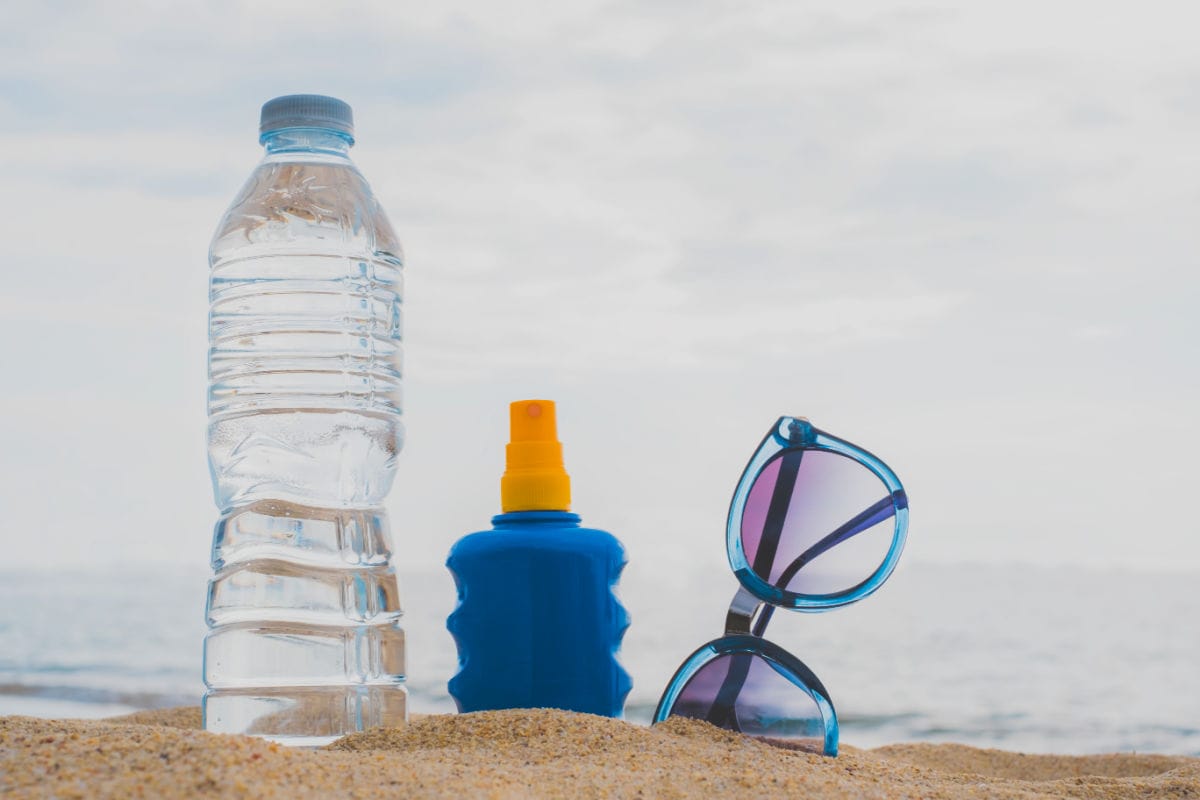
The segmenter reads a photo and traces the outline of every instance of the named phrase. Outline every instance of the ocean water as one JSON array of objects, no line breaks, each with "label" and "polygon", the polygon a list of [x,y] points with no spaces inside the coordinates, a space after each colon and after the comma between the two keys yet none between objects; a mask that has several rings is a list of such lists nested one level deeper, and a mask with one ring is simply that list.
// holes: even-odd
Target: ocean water
[{"label": "ocean water", "polygon": [[[776,613],[767,636],[797,655],[822,678],[838,709],[844,743],[864,747],[903,741],[955,742],[1029,752],[1087,753],[1127,751],[1200,755],[1200,575],[1003,566],[907,564],[875,595],[857,605],[825,614]],[[199,703],[205,571],[148,568],[58,573],[31,571],[0,571],[0,713],[56,717],[102,717],[144,708]],[[730,572],[714,569],[658,573],[652,565],[634,563],[622,581],[621,598],[634,617],[621,656],[634,681],[626,717],[645,723],[673,671],[696,647],[721,634],[725,609],[737,586]],[[453,583],[445,571],[400,571],[408,634],[411,710],[418,712],[453,711],[445,686],[455,667],[454,646],[443,625],[454,601]]]}]

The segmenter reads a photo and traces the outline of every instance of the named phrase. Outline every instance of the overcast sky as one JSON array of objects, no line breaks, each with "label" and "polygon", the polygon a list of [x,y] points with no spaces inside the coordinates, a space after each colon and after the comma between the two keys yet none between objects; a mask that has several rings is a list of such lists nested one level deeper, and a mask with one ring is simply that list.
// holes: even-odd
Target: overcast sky
[{"label": "overcast sky", "polygon": [[452,541],[497,513],[509,399],[555,398],[579,513],[617,534],[644,565],[673,553],[696,564],[723,564],[726,504],[747,458],[779,414],[798,414],[877,453],[894,467],[911,494],[910,561],[1016,561],[1200,569],[1200,532],[1193,509],[1200,442],[1200,269],[1200,6],[1191,3],[397,2],[360,3],[6,2],[0,10],[0,263],[2,556],[6,562],[205,561],[215,516],[204,451],[208,238],[261,152],[256,140],[259,105],[277,94],[319,91],[352,104],[359,138],[354,153],[406,246],[407,445],[390,503],[401,566],[438,567]]}]

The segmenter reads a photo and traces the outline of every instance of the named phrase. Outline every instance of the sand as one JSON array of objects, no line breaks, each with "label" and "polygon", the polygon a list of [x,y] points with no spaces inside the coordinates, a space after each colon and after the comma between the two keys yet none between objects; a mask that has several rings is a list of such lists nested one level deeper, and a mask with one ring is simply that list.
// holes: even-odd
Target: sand
[{"label": "sand", "polygon": [[7,797],[95,798],[254,797],[304,798],[333,797],[379,798],[464,797],[524,798],[690,797],[919,798],[1200,798],[1200,759],[1130,754],[1079,757],[1030,755],[952,745],[915,744],[863,750],[845,746],[837,759],[744,738],[695,721],[674,719],[652,729],[606,718],[549,710],[502,711],[417,718],[403,728],[375,730],[347,737],[322,750],[295,750],[247,737],[206,734],[201,729],[198,708],[142,712],[104,721],[66,721],[0,717],[0,795]]}]

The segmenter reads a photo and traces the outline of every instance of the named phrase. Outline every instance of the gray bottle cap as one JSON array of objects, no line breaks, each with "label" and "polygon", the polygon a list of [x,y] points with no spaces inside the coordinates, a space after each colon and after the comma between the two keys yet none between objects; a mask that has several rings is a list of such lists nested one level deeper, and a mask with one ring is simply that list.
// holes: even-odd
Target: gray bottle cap
[{"label": "gray bottle cap", "polygon": [[333,97],[311,94],[299,94],[277,97],[262,105],[260,123],[260,138],[270,132],[288,128],[306,127],[328,129],[348,135],[353,142],[354,132],[352,110],[348,104]]}]

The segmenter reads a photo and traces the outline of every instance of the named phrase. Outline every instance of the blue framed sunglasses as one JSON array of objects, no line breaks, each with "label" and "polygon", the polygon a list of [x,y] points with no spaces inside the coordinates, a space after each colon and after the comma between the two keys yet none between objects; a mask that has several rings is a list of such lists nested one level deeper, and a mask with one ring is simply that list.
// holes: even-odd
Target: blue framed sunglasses
[{"label": "blue framed sunglasses", "polygon": [[727,523],[727,555],[740,585],[728,610],[724,636],[699,647],[676,671],[657,706],[654,723],[675,716],[702,719],[723,728],[769,739],[797,740],[832,757],[838,754],[838,721],[826,687],[804,663],[763,636],[776,607],[814,613],[858,602],[879,588],[895,569],[907,537],[908,501],[899,479],[884,462],[860,447],[816,429],[804,418],[782,417],[759,445],[743,473],[732,498]]}]

